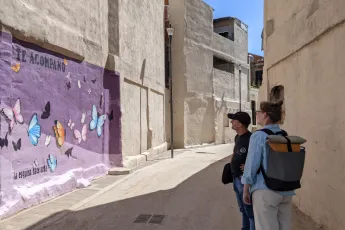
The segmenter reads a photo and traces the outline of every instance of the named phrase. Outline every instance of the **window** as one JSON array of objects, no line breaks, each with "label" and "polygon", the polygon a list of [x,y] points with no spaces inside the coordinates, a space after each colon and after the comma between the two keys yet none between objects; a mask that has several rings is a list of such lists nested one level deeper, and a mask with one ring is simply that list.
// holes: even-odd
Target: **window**
[{"label": "window", "polygon": [[252,115],[252,125],[254,125],[255,127],[256,123],[256,101],[251,101],[251,105]]},{"label": "window", "polygon": [[229,33],[226,31],[225,32],[221,32],[218,34],[224,37],[227,38],[229,37]]},{"label": "window", "polygon": [[262,83],[262,80],[263,70],[258,70],[260,71],[255,71],[255,75],[254,84],[255,86],[260,87]]},{"label": "window", "polygon": [[280,85],[279,85],[272,87],[269,97],[270,101],[273,102],[283,101],[284,102],[282,106],[283,106],[282,111],[282,115],[281,122],[279,123],[283,124],[285,119],[286,110],[285,109],[284,92],[284,86]]},{"label": "window", "polygon": [[213,68],[228,72],[234,74],[235,67],[234,63],[228,61],[215,57],[213,57]]}]

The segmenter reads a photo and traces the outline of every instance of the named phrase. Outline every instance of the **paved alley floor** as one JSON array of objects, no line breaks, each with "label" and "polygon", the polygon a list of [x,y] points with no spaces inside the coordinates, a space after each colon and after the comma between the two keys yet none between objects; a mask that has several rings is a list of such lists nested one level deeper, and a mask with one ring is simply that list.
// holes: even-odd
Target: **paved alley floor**
[{"label": "paved alley floor", "polygon": [[[241,217],[239,213],[235,196],[231,186],[224,186],[221,182],[221,175],[224,164],[228,161],[228,155],[232,148],[232,145],[218,145],[177,151],[177,156],[173,159],[156,160],[126,176],[107,176],[93,182],[91,187],[80,189],[20,213],[15,216],[0,222],[0,230],[34,229],[61,230],[87,230],[91,229],[104,230],[149,230],[153,229],[176,230],[240,230]],[[294,230],[307,230],[318,229],[315,223],[311,221],[295,209],[294,214]]]}]

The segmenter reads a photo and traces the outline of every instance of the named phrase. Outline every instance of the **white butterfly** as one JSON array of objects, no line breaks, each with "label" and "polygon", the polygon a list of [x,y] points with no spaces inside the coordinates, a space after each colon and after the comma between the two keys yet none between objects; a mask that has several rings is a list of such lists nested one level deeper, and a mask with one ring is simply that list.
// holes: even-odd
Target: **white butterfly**
[{"label": "white butterfly", "polygon": [[84,123],[81,134],[78,130],[74,130],[74,133],[76,140],[77,138],[79,145],[83,139],[84,143],[86,140],[87,129],[87,125],[85,124]]},{"label": "white butterfly", "polygon": [[70,78],[71,76],[69,71],[66,77],[69,81],[72,79]]},{"label": "white butterfly", "polygon": [[33,165],[36,167],[40,166],[39,165],[37,159],[33,162]]},{"label": "white butterfly", "polygon": [[83,124],[85,122],[86,114],[84,113],[82,113],[81,123]]},{"label": "white butterfly", "polygon": [[91,93],[91,89],[89,87],[88,92],[90,96]]},{"label": "white butterfly", "polygon": [[78,82],[78,87],[81,88],[81,83],[79,79]]},{"label": "white butterfly", "polygon": [[21,114],[21,103],[19,98],[18,98],[15,104],[13,109],[7,108],[3,108],[0,112],[1,115],[5,117],[6,120],[9,124],[9,134],[11,134],[15,123],[23,124],[24,122],[23,116]]},{"label": "white butterfly", "polygon": [[72,131],[73,129],[73,128],[75,125],[76,124],[71,122],[73,121],[70,119],[69,118],[68,126]]},{"label": "white butterfly", "polygon": [[45,144],[45,146],[48,146],[50,144],[51,140],[51,135],[46,135]]}]

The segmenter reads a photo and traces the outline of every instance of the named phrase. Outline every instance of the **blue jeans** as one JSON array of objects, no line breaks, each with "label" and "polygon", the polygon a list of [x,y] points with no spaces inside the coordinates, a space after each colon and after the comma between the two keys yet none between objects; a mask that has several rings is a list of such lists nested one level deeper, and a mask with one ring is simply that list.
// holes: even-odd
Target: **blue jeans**
[{"label": "blue jeans", "polygon": [[241,182],[241,178],[239,177],[235,178],[234,179],[233,184],[235,193],[236,193],[237,200],[239,207],[240,211],[242,214],[242,230],[255,230],[254,214],[252,205],[246,205],[243,201],[243,190],[244,186]]}]

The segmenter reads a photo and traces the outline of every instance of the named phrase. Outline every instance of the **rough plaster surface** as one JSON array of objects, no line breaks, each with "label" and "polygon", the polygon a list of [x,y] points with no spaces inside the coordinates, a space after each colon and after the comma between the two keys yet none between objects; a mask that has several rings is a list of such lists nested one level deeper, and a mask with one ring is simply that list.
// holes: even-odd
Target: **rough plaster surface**
[{"label": "rough plaster surface", "polygon": [[[340,0],[331,2],[320,1],[317,10],[313,5],[313,1],[293,1],[289,3],[265,0],[265,20],[274,19],[276,28],[272,35],[265,38],[265,63],[264,84],[260,89],[260,98],[267,98],[267,91],[278,82],[284,86],[286,115],[283,128],[290,133],[300,135],[308,140],[306,144],[307,155],[302,184],[302,188],[298,191],[294,202],[301,210],[328,229],[343,229],[345,216],[343,211],[344,195],[345,188],[342,182],[344,180],[343,167],[345,146],[342,137],[345,121],[344,117],[345,109],[341,106],[343,90],[341,86],[344,82],[343,53],[345,46],[344,38],[345,34],[344,19],[345,2]],[[310,15],[310,10],[314,10],[314,14]]]},{"label": "rough plaster surface", "polygon": [[124,0],[119,5],[119,56],[115,61],[115,67],[121,74],[121,92],[124,96],[121,99],[121,103],[124,114],[122,121],[123,129],[123,134],[122,143],[124,156],[133,156],[144,152],[149,148],[163,144],[165,141],[165,134],[164,111],[165,107],[164,100],[164,86],[165,82],[164,77],[164,43],[163,18],[164,2],[159,0],[134,0],[136,1]]},{"label": "rough plaster surface", "polygon": [[218,50],[222,52],[223,53],[225,53],[235,57],[235,53],[234,42],[216,33],[213,33],[212,47],[216,50]]},{"label": "rough plaster surface", "polygon": [[[74,189],[78,185],[72,181],[87,179],[88,180],[106,173],[106,169],[111,165],[121,166],[121,126],[120,97],[118,93],[120,88],[119,75],[116,73],[85,62],[80,62],[50,51],[30,43],[24,42],[13,37],[3,31],[0,35],[0,75],[1,109],[8,107],[13,108],[14,104],[19,97],[21,101],[21,113],[24,118],[24,124],[15,124],[12,135],[8,135],[8,147],[1,148],[0,157],[1,182],[0,187],[1,196],[0,209],[0,216],[6,216],[13,213]],[[114,119],[110,122],[106,120],[100,139],[95,132],[88,130],[86,141],[78,144],[73,133],[75,129],[81,131],[83,125],[81,121],[82,113],[86,114],[85,124],[88,126],[91,120],[91,109],[94,104],[100,114],[104,114],[113,108]],[[38,122],[41,127],[41,136],[37,146],[31,144],[27,133],[28,125],[34,112],[38,114]],[[53,131],[54,120],[58,120],[64,127],[66,137],[64,145],[59,149],[56,144]],[[8,130],[8,125],[3,116],[0,116],[0,137],[4,138]],[[50,170],[47,163],[49,153],[57,158],[57,166],[55,170]],[[49,100],[51,105],[50,115],[49,119],[40,119],[45,105]],[[12,141],[16,143],[21,138],[21,148],[15,152]],[[104,82],[111,79],[113,83],[109,89],[104,89]],[[106,95],[105,102],[100,109],[100,98],[102,92]],[[49,146],[45,146],[44,142],[47,135],[52,135]],[[20,68],[18,72],[12,71],[11,66],[20,63]],[[70,118],[75,125],[72,132],[67,124]],[[72,157],[68,157],[65,153],[69,148],[73,148]],[[56,178],[66,178],[70,179],[55,183]],[[66,88],[66,83],[71,81],[71,89]],[[70,170],[75,170],[74,175],[69,175]],[[77,85],[78,79],[81,83],[81,89]],[[66,58],[67,65],[63,62]],[[95,84],[91,81],[96,79]],[[22,171],[26,172],[24,177]],[[108,131],[112,131],[111,136]]]},{"label": "rough plaster surface", "polygon": [[67,0],[55,1],[34,0],[26,1],[19,0],[13,1],[1,0],[0,20],[2,25],[21,38],[60,53],[101,66],[104,66],[106,60],[108,48],[107,43],[108,36],[107,21],[108,6],[106,2],[101,0],[89,1],[78,0],[71,2]]},{"label": "rough plaster surface", "polygon": [[[213,32],[213,15],[212,8],[204,2],[200,0],[179,0],[170,2],[169,11],[171,24],[175,27],[175,31],[172,44],[172,69],[174,81],[173,95],[174,99],[174,142],[176,146],[181,147],[213,142],[224,143],[224,140],[230,140],[231,132],[226,128],[219,124],[223,123],[224,118],[224,114],[232,109],[238,108],[239,94],[239,78],[237,68],[235,75],[213,69],[213,56],[238,64],[242,64],[243,69],[248,69],[247,58],[247,35],[241,28],[237,28],[236,32],[238,36],[237,40],[233,41],[224,38]],[[248,108],[248,84],[247,75],[244,71],[242,74],[242,94],[243,108]],[[222,100],[222,95],[228,98],[224,101],[227,105],[225,109],[216,106],[218,102]],[[223,137],[218,137],[220,132]]]}]

